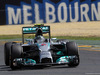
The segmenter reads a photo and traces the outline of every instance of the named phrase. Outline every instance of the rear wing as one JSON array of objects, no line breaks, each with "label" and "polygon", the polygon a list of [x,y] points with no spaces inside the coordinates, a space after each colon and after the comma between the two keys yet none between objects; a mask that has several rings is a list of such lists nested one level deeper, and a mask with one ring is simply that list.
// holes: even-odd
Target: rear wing
[{"label": "rear wing", "polygon": [[33,27],[23,27],[22,30],[23,34],[36,34],[37,30],[37,28],[41,28],[43,33],[50,33],[50,26],[43,26],[39,27],[35,26]]},{"label": "rear wing", "polygon": [[42,30],[43,35],[44,34],[49,33],[49,40],[51,38],[50,33],[50,26],[35,26],[33,27],[23,27],[22,30],[22,41],[24,44],[24,34],[36,34],[38,28],[41,28]]}]

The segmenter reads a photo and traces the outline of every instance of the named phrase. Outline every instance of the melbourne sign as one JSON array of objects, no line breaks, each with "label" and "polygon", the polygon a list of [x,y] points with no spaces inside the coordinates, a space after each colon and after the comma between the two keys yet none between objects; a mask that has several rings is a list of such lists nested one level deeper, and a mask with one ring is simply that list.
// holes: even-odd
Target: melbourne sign
[{"label": "melbourne sign", "polygon": [[26,3],[24,2],[20,2],[20,6],[19,6],[8,4],[5,5],[6,17],[6,24],[25,24],[40,23],[48,23],[63,22],[71,22],[86,21],[96,21],[100,20],[100,0],[61,0],[57,3],[55,3],[50,0],[44,0],[41,2],[39,2],[35,0],[31,0],[31,4]]}]

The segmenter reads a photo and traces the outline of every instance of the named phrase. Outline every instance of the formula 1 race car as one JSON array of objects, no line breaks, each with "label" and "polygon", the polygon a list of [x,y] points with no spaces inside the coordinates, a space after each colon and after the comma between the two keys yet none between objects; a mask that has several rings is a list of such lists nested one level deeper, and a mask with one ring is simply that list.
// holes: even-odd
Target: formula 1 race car
[{"label": "formula 1 race car", "polygon": [[[10,42],[5,43],[4,47],[4,51],[5,63],[6,65],[11,67],[11,69],[19,69],[17,68],[32,66],[32,67],[37,66],[46,66],[50,65],[48,66],[61,65],[66,65],[66,64],[70,67],[74,67],[78,66],[80,62],[78,48],[77,44],[75,42],[69,41],[65,39],[61,39],[51,38],[50,31],[50,26],[45,26],[42,24],[38,25],[37,23],[35,26],[31,27],[23,27],[22,30],[22,43]],[[30,35],[35,34],[34,40],[33,38],[31,39],[27,39],[28,42],[26,44],[24,40],[25,40],[24,35],[26,34],[32,34]],[[44,38],[43,34],[47,34],[47,33],[49,34],[49,38]]]}]

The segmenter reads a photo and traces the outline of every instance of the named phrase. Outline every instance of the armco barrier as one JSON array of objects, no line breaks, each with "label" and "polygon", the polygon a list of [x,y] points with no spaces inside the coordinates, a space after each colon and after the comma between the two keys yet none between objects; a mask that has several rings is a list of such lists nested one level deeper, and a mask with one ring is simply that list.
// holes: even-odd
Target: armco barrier
[{"label": "armco barrier", "polygon": [[4,24],[8,25],[21,24],[25,24],[42,23],[47,23],[64,22],[71,22],[88,21],[99,21],[100,19],[100,0],[0,0],[0,25],[6,25]]}]

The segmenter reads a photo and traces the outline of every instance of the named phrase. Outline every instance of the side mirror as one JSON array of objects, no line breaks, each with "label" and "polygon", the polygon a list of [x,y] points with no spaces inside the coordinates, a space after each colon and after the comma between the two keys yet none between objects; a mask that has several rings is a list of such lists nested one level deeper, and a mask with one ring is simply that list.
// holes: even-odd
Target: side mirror
[{"label": "side mirror", "polygon": [[51,40],[57,40],[57,38],[51,38]]},{"label": "side mirror", "polygon": [[51,38],[52,41],[55,42],[57,41],[57,38]]}]

